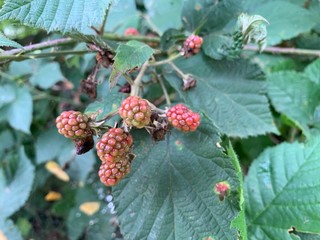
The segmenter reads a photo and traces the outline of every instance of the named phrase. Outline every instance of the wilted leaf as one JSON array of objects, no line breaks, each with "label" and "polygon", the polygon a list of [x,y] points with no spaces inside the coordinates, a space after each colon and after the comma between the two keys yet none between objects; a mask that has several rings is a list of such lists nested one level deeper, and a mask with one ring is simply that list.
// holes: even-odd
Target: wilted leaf
[{"label": "wilted leaf", "polygon": [[86,203],[82,203],[79,207],[80,211],[90,216],[94,214],[99,210],[100,206],[100,202],[84,202]]}]

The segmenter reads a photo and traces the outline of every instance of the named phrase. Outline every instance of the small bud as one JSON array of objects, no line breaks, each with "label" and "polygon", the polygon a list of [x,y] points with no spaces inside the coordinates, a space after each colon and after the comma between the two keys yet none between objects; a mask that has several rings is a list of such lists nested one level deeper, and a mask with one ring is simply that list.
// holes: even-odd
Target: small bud
[{"label": "small bud", "polygon": [[230,186],[227,182],[223,181],[225,182],[219,182],[215,184],[215,190],[214,188],[215,193],[219,195],[219,200],[222,201],[223,201],[225,197],[229,194]]}]

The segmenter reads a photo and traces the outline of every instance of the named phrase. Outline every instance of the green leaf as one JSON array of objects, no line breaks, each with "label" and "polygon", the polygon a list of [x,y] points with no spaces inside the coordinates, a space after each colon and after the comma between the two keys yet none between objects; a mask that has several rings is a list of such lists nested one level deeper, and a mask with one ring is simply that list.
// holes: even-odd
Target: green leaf
[{"label": "green leaf", "polygon": [[231,144],[231,142],[230,141],[227,147],[227,153],[231,160],[233,165],[237,172],[238,178],[240,183],[239,188],[240,204],[239,202],[240,207],[240,211],[238,216],[231,222],[231,226],[237,228],[239,232],[239,240],[247,240],[247,228],[245,216],[245,202],[243,194],[243,176],[238,157],[237,156]]},{"label": "green leaf", "polygon": [[183,24],[186,30],[193,32],[198,29],[202,32],[211,32],[215,31],[220,30],[232,19],[241,11],[242,7],[242,0],[231,0],[219,1],[193,0],[184,1],[184,5],[182,10],[182,14],[181,16]]},{"label": "green leaf", "polygon": [[305,75],[312,81],[317,84],[320,84],[320,60],[318,59],[314,61],[305,68]]},{"label": "green leaf", "polygon": [[268,80],[268,94],[271,100],[273,105],[279,113],[284,113],[291,120],[300,127],[307,136],[309,136],[309,129],[308,125],[311,125],[315,123],[314,114],[316,109],[319,105],[320,97],[320,86],[316,85],[315,83],[310,81],[307,77],[302,74],[296,72],[290,71],[283,71],[269,74],[267,78]]},{"label": "green leaf", "polygon": [[314,14],[303,8],[303,3],[301,6],[285,1],[268,1],[263,4],[259,4],[257,8],[251,10],[250,13],[254,14],[258,14],[262,16],[268,20],[270,24],[267,28],[268,32],[267,41],[270,45],[275,45],[282,42],[283,40],[287,40],[297,36],[301,33],[310,31],[316,24],[317,20]]},{"label": "green leaf", "polygon": [[48,31],[60,31],[64,33],[69,32],[76,31],[84,33],[92,33],[91,26],[98,25],[102,23],[106,10],[110,1],[108,0],[96,0],[90,1],[80,0],[76,1],[62,0],[57,1],[37,0],[27,0],[23,1],[17,0],[6,0],[0,11],[0,20],[10,19],[19,21],[23,24],[38,28],[44,29]]},{"label": "green leaf", "polygon": [[11,216],[14,213],[21,208],[28,198],[30,193],[34,177],[34,167],[26,156],[23,147],[19,151],[19,162],[13,180],[10,182],[5,182],[4,176],[2,176],[0,171],[0,179],[3,185],[0,185],[0,216],[4,218]]},{"label": "green leaf", "polygon": [[14,86],[10,84],[7,84],[0,86],[0,108],[14,101],[16,97],[16,94]]},{"label": "green leaf", "polygon": [[0,46],[10,47],[17,48],[22,48],[22,46],[18,43],[14,41],[7,38],[0,33]]},{"label": "green leaf", "polygon": [[35,86],[39,86],[40,88],[47,89],[53,86],[59,81],[61,81],[65,79],[65,78],[62,74],[58,63],[52,62],[49,63],[40,65],[38,69],[34,73],[30,79],[30,82]]},{"label": "green leaf", "polygon": [[[41,132],[36,141],[35,146],[36,156],[36,160],[37,164],[40,164],[45,162],[51,160],[58,158],[63,153],[62,149],[69,152],[74,153],[74,148],[71,144],[71,148],[69,147],[71,140],[70,140],[59,134],[56,127],[55,126],[53,127]],[[71,159],[66,159],[67,162]]]},{"label": "green leaf", "polygon": [[8,121],[11,127],[15,128],[16,130],[20,130],[24,132],[29,134],[30,132],[30,127],[32,120],[32,116],[33,106],[32,97],[29,91],[26,87],[21,87],[16,89],[16,97],[14,101],[8,107],[6,115]]},{"label": "green leaf", "polygon": [[110,85],[111,89],[114,85],[115,87],[116,80],[119,75],[119,74],[124,73],[129,70],[133,69],[136,67],[141,67],[152,55],[154,51],[153,49],[146,44],[143,43],[138,41],[132,40],[124,44],[120,44],[116,50],[116,54],[114,59],[113,70],[110,77]]},{"label": "green leaf", "polygon": [[[231,221],[239,214],[239,179],[231,161],[216,145],[220,140],[214,127],[203,115],[202,122],[197,132],[186,134],[173,130],[166,141],[162,141],[155,144],[150,140],[150,136],[146,134],[134,134],[135,144],[133,152],[138,153],[137,157],[133,160],[131,173],[118,184],[113,189],[117,214],[121,223],[121,231],[125,239],[202,239],[208,237],[216,239],[237,239],[237,232],[235,228],[230,229]],[[221,201],[214,191],[215,183],[226,180],[230,184],[232,193]]]},{"label": "green leaf", "polygon": [[230,136],[244,137],[262,134],[269,132],[273,132],[277,133],[269,108],[268,100],[265,95],[266,91],[266,85],[264,81],[250,80],[262,72],[257,67],[244,60],[230,61],[215,61],[204,57],[199,54],[190,60],[181,60],[177,61],[178,65],[184,73],[190,73],[195,76],[198,82],[196,87],[188,91],[181,91],[182,81],[176,75],[170,74],[167,69],[164,76],[170,84],[177,90],[184,101],[191,106],[196,111],[203,111],[214,123],[222,132]]},{"label": "green leaf", "polygon": [[174,29],[168,29],[161,37],[160,46],[163,51],[165,51],[169,49],[170,47],[174,47],[178,40],[183,41],[184,41],[186,37],[185,36],[181,31]]},{"label": "green leaf", "polygon": [[288,231],[292,226],[302,232],[319,233],[320,198],[319,191],[320,182],[319,173],[320,163],[319,159],[320,149],[320,138],[317,137],[305,144],[301,144],[296,142],[291,144],[285,143],[266,150],[254,161],[245,180],[245,193],[248,230],[249,239],[279,239],[283,240],[292,239]]},{"label": "green leaf", "polygon": [[89,174],[93,169],[94,165],[96,162],[96,155],[94,151],[90,151],[86,153],[81,155],[76,155],[75,159],[71,162],[70,167],[68,171],[69,176],[71,177],[73,181],[77,181],[81,184],[80,185],[84,183],[86,180]]},{"label": "green leaf", "polygon": [[[0,235],[1,239],[5,240],[7,239],[10,240],[21,240],[23,239],[21,235],[21,234],[18,229],[14,224],[12,220],[8,219],[7,220],[3,219],[0,216]],[[3,239],[2,236],[6,237]]]},{"label": "green leaf", "polygon": [[146,0],[148,1],[144,1],[144,3],[149,15],[152,22],[155,26],[158,33],[160,35],[168,29],[171,28],[181,28],[181,22],[179,13],[181,12],[183,3],[183,0],[174,0],[176,1],[168,0],[164,0],[160,1],[156,0]]},{"label": "green leaf", "polygon": [[291,232],[290,230],[290,234],[291,234],[297,238],[294,239],[301,240],[320,240],[320,234],[310,233],[306,232],[302,232],[298,231],[294,228],[292,228]]},{"label": "green leaf", "polygon": [[216,60],[220,60],[228,56],[228,50],[232,45],[232,39],[229,37],[219,34],[211,33],[213,34],[206,35],[204,38],[202,48],[203,52],[208,56]]}]

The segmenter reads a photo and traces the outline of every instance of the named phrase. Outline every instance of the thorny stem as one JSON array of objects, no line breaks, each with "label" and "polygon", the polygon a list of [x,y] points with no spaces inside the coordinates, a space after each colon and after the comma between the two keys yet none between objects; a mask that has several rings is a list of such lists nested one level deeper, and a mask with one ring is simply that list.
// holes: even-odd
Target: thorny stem
[{"label": "thorny stem", "polygon": [[116,115],[118,114],[118,109],[115,110],[110,112],[104,116],[103,117],[102,119],[96,122],[91,122],[89,123],[90,127],[99,127],[104,124],[104,122],[110,118],[111,118]]},{"label": "thorny stem", "polygon": [[133,83],[133,85],[131,85],[131,96],[138,96],[140,87],[141,87],[141,84],[142,78],[144,74],[147,69],[148,65],[148,62],[145,62],[142,66],[139,73]]},{"label": "thorny stem", "polygon": [[172,67],[182,79],[185,83],[185,79],[188,79],[189,75],[190,74],[184,74],[174,63],[170,62],[169,63]]},{"label": "thorny stem", "polygon": [[[267,47],[262,51],[265,52],[266,52],[278,54],[289,54],[296,55],[313,56],[320,57],[320,50],[303,49],[293,48],[289,48],[271,47]],[[249,45],[245,45],[243,49],[246,50],[255,51],[259,51],[259,48],[256,46]]]}]

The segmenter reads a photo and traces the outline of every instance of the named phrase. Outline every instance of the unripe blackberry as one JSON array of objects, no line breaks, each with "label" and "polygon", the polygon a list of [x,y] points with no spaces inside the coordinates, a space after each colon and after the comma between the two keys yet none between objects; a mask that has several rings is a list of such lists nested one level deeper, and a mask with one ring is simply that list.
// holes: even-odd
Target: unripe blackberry
[{"label": "unripe blackberry", "polygon": [[117,162],[111,162],[103,161],[101,165],[98,174],[102,183],[107,186],[113,186],[119,182],[123,177],[130,172],[131,168],[131,164],[129,158],[125,156],[122,158]]},{"label": "unripe blackberry", "polygon": [[193,55],[198,53],[200,51],[203,41],[202,37],[192,34],[185,40],[184,44],[183,49],[185,53],[185,56],[188,57],[193,54]]},{"label": "unripe blackberry", "polygon": [[74,139],[85,138],[92,135],[88,125],[88,117],[87,115],[80,112],[71,110],[72,111],[65,111],[60,114],[61,115],[56,118],[56,127],[58,128],[58,132],[68,138]]},{"label": "unripe blackberry", "polygon": [[133,142],[132,136],[128,133],[126,133],[120,128],[110,128],[102,137],[96,144],[97,152],[98,155],[101,160],[107,162],[116,162],[121,158],[122,158],[127,154],[131,147]]},{"label": "unripe blackberry", "polygon": [[125,36],[135,36],[140,35],[139,31],[135,28],[127,28],[124,33]]},{"label": "unripe blackberry", "polygon": [[142,128],[149,124],[150,122],[151,112],[151,108],[149,105],[148,101],[136,96],[130,96],[123,101],[119,109],[119,114],[126,124],[133,126],[137,128]]},{"label": "unripe blackberry", "polygon": [[200,115],[197,113],[193,112],[188,108],[182,104],[176,104],[178,105],[172,107],[168,110],[166,114],[169,122],[177,129],[184,132],[191,132],[195,131],[200,124]]}]

